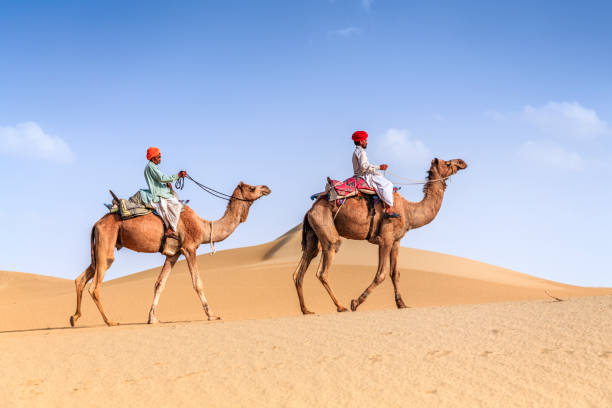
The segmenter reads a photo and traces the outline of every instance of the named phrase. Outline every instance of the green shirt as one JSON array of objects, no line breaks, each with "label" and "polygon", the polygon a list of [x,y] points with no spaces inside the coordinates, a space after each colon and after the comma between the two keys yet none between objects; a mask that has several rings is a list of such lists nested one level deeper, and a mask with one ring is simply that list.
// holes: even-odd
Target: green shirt
[{"label": "green shirt", "polygon": [[159,202],[159,198],[169,198],[173,197],[171,190],[165,183],[170,183],[178,179],[178,174],[169,176],[162,173],[156,164],[151,161],[149,161],[144,171],[144,176],[149,188],[148,190],[140,190],[141,197],[144,203],[148,204],[152,202]]}]

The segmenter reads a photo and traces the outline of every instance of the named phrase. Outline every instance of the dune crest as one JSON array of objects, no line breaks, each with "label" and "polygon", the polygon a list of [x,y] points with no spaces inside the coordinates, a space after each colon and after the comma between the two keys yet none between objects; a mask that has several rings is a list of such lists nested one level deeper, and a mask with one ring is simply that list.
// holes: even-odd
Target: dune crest
[{"label": "dune crest", "polygon": [[[292,278],[300,254],[301,236],[301,225],[297,225],[273,241],[256,246],[220,251],[212,257],[207,254],[199,255],[198,260],[206,295],[212,310],[226,320],[238,320],[301,315]],[[408,305],[412,307],[433,306],[541,299],[549,299],[545,291],[562,298],[608,294],[611,290],[604,288],[583,288],[545,280],[499,267],[459,257],[409,248],[401,248],[400,263],[402,277],[401,287]],[[73,281],[69,280],[14,272],[0,272],[0,331],[25,330],[68,326],[68,315],[73,312],[75,298]],[[109,316],[121,323],[145,323],[152,298],[154,283],[161,266],[105,282],[102,296]],[[345,302],[359,294],[373,278],[377,261],[377,247],[362,241],[344,240],[329,276],[331,284],[339,297]],[[181,260],[176,265],[160,301],[158,312],[161,321],[189,321],[206,319],[193,289],[185,261]],[[318,260],[314,259],[306,275],[304,290],[313,311],[320,313],[335,313],[335,308],[315,275]],[[363,306],[365,310],[395,309],[391,280],[386,279]],[[86,292],[83,301],[83,316],[79,326],[99,325],[103,323],[89,296]],[[115,262],[122,262],[120,251]]]}]

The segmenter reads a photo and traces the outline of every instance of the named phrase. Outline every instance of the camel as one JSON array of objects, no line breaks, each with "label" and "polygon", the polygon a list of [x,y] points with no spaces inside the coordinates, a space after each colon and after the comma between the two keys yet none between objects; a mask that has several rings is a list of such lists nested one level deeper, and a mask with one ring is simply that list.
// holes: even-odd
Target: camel
[{"label": "camel", "polygon": [[379,246],[378,267],[373,281],[358,298],[351,301],[351,310],[356,311],[357,307],[364,302],[373,289],[384,281],[389,266],[395,294],[395,301],[398,308],[407,308],[399,291],[399,282],[400,274],[398,264],[400,241],[408,230],[421,227],[431,222],[436,216],[441,207],[446,186],[446,179],[463,169],[467,168],[467,164],[460,158],[448,161],[436,159],[432,160],[426,183],[423,188],[424,196],[423,200],[417,203],[408,201],[396,192],[394,194],[394,211],[399,214],[400,218],[383,218],[383,206],[379,201],[374,207],[374,214],[368,207],[367,199],[347,198],[341,208],[334,202],[329,202],[327,197],[319,197],[304,217],[302,233],[302,255],[293,276],[302,314],[313,314],[305,305],[302,287],[304,275],[311,261],[322,250],[322,255],[316,275],[328,293],[339,312],[348,311],[338,300],[329,284],[327,277],[335,255],[341,244],[341,237],[356,240],[365,240]]},{"label": "camel", "polygon": [[[177,232],[182,247],[175,255],[166,257],[164,264],[155,284],[153,301],[149,314],[148,324],[157,323],[156,308],[161,294],[172,269],[181,254],[185,256],[191,276],[194,289],[199,297],[208,320],[217,320],[221,318],[213,315],[207,302],[199,275],[196,257],[196,250],[202,244],[222,241],[232,234],[239,224],[246,221],[250,207],[254,201],[272,192],[266,185],[253,186],[240,182],[233,192],[222,218],[213,222],[200,218],[190,207],[186,206],[180,217]],[[100,290],[105,273],[114,261],[114,250],[125,247],[138,252],[151,253],[159,252],[165,228],[160,218],[153,213],[122,221],[117,213],[105,215],[93,225],[91,236],[91,263],[82,274],[75,279],[76,293],[76,312],[70,316],[70,323],[73,327],[81,315],[81,302],[83,290],[88,282],[93,279],[89,292],[105,323],[109,326],[118,325],[108,318],[102,307]]]}]

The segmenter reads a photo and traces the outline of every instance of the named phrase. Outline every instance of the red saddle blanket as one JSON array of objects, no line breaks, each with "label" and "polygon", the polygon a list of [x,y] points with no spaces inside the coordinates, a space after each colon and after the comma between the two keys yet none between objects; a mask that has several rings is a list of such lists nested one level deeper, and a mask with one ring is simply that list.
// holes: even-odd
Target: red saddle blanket
[{"label": "red saddle blanket", "polygon": [[360,192],[367,194],[376,194],[375,190],[367,184],[365,180],[360,177],[353,176],[343,181],[328,179],[328,185],[336,191],[338,198],[353,196]]}]

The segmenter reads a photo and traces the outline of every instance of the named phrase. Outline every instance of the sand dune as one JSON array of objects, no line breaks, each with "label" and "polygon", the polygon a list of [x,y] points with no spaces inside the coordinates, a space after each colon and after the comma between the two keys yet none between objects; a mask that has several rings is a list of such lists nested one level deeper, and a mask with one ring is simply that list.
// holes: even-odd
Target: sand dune
[{"label": "sand dune", "polygon": [[[237,320],[301,315],[292,278],[300,253],[301,227],[297,226],[277,239],[262,245],[217,252],[213,257],[206,254],[198,256],[198,264],[211,308],[226,320]],[[458,257],[402,247],[400,257],[402,295],[409,305],[415,307],[449,305],[536,299],[548,299],[546,292],[559,297],[591,296],[610,293],[606,288],[584,288],[552,282],[498,267]],[[19,330],[67,326],[69,314],[73,313],[75,299],[74,283],[70,280],[10,272],[0,272],[0,331]],[[155,280],[161,268],[155,268],[105,282],[103,286],[103,303],[110,317],[121,323],[142,323],[147,321]],[[364,242],[345,240],[336,258],[330,274],[330,282],[342,302],[347,305],[372,281],[375,272],[378,254],[375,246]],[[161,321],[180,321],[203,320],[204,316],[199,300],[193,291],[186,262],[178,261],[159,303],[159,317]],[[308,270],[304,285],[306,301],[311,309],[319,313],[335,313],[335,307],[314,274],[319,260],[315,259]],[[395,308],[391,281],[387,278],[358,310],[377,310]],[[103,321],[89,296],[85,291],[82,316],[78,326],[100,325]],[[121,262],[121,252],[117,252],[117,262]]]},{"label": "sand dune", "polygon": [[[301,315],[291,275],[300,256],[301,227],[297,226],[277,239],[262,245],[216,252],[215,256],[199,255],[198,262],[211,308],[226,320],[237,320]],[[414,307],[465,304],[519,300],[548,299],[546,292],[559,297],[591,296],[610,293],[608,288],[584,288],[548,281],[502,268],[458,257],[402,247],[400,256],[401,290],[407,304]],[[13,272],[0,272],[0,331],[18,330],[68,326],[68,315],[73,313],[75,298],[73,281]],[[111,318],[121,323],[142,323],[147,321],[154,283],[161,268],[155,268],[105,282],[102,293],[105,309]],[[364,242],[345,240],[336,258],[330,274],[330,282],[342,302],[347,305],[364,290],[373,278],[377,262],[377,247]],[[193,290],[186,263],[179,260],[169,280],[159,305],[158,313],[161,321],[180,321],[203,320],[204,316],[199,300]],[[314,259],[307,273],[304,288],[307,305],[317,313],[335,313],[335,307],[315,275],[318,259]],[[394,308],[392,284],[387,278],[358,310],[362,311]],[[78,326],[100,325],[103,321],[89,296],[85,291],[82,316]],[[116,262],[121,262],[122,251],[118,251]]]},{"label": "sand dune", "polygon": [[[402,247],[400,258],[402,295],[411,308],[396,311],[390,279],[379,286],[356,313],[337,313],[328,295],[314,275],[318,260],[313,261],[304,282],[307,306],[321,315],[302,317],[291,277],[300,253],[301,231],[299,225],[274,241],[262,245],[218,252],[215,256],[201,255],[197,259],[212,310],[224,318],[224,322],[206,322],[184,261],[176,264],[157,309],[162,325],[145,325],[159,267],[105,282],[102,295],[107,314],[123,326],[106,328],[87,292],[83,302],[83,316],[74,329],[67,326],[75,301],[73,281],[15,272],[0,272],[0,385],[0,406],[151,406],[244,406],[249,405],[314,406],[612,406],[612,289],[575,287],[462,258]],[[364,242],[344,241],[330,274],[330,283],[345,306],[373,280],[377,259],[377,248]],[[569,301],[555,303],[544,291]]]},{"label": "sand dune", "polygon": [[85,328],[2,334],[0,406],[179,406],[234,407],[238,406],[439,407],[498,407],[502,406],[545,407],[612,407],[612,295],[598,297],[575,298],[565,302],[537,301],[420,308],[226,322],[201,322]]}]

